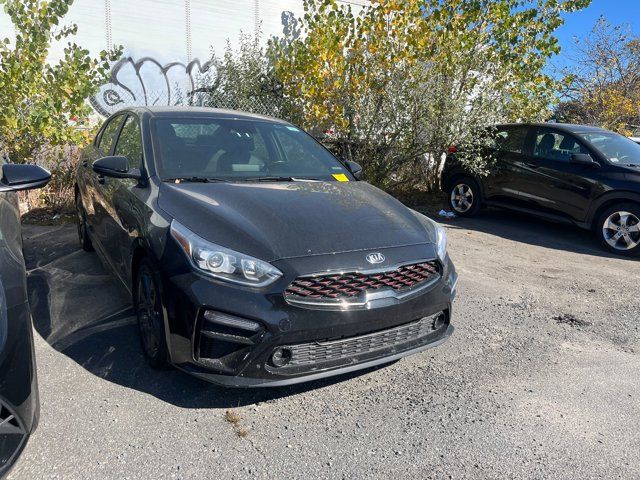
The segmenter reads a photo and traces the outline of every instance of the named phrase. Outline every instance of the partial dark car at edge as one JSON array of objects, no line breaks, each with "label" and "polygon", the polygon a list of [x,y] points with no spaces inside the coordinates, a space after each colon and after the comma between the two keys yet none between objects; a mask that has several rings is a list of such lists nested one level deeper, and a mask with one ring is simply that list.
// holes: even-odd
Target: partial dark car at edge
[{"label": "partial dark car at edge", "polygon": [[0,154],[0,347],[0,478],[6,474],[26,444],[29,437],[37,426],[39,415],[39,403],[34,350],[32,322],[27,297],[25,266],[22,251],[22,242],[17,191],[41,187],[49,181],[50,173],[36,165],[17,165],[8,163]]},{"label": "partial dark car at edge", "polygon": [[448,196],[452,209],[461,216],[474,216],[482,206],[497,206],[519,211],[555,221],[570,223],[594,232],[604,248],[616,254],[640,256],[640,146],[624,136],[599,128],[581,125],[547,123],[549,124],[516,124],[495,126],[493,147],[487,148],[486,155],[492,162],[488,176],[479,176],[469,173],[457,156],[464,152],[453,152],[448,155],[442,175],[441,186]]},{"label": "partial dark car at edge", "polygon": [[76,193],[80,242],[86,250],[94,249],[132,295],[138,318],[142,347],[151,364],[157,367],[172,365],[207,380],[228,386],[272,386],[292,384],[386,363],[439,344],[452,333],[451,308],[457,277],[447,251],[443,227],[359,179],[360,167],[354,163],[339,161],[307,134],[291,124],[271,118],[230,111],[204,109],[140,108],[120,112],[107,119],[92,145],[84,151],[78,172]]}]

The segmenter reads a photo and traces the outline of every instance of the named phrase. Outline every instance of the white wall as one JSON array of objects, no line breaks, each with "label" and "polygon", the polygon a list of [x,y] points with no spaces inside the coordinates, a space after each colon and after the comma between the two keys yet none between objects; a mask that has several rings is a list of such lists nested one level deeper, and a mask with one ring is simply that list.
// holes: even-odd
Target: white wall
[{"label": "white wall", "polygon": [[[198,59],[203,63],[210,59],[212,49],[219,55],[223,54],[228,38],[234,45],[240,32],[254,34],[257,20],[261,27],[263,41],[282,32],[282,15],[288,11],[298,18],[304,13],[302,0],[75,0],[63,22],[78,24],[78,34],[71,39],[95,55],[113,45],[123,45],[125,57],[131,57],[134,61],[123,64],[116,74],[114,83],[102,86],[91,102],[98,113],[106,115],[128,105],[172,105],[184,101],[186,93],[192,90],[191,83],[199,74],[188,76],[184,66],[191,60]],[[9,17],[0,9],[0,39],[15,36]],[[48,61],[53,62],[60,60],[65,42],[51,46]],[[366,0],[342,0],[357,11]],[[182,62],[164,74],[160,67],[171,62]],[[151,57],[160,64],[149,62],[137,63],[142,57]],[[189,20],[191,37],[189,49],[187,24]]]},{"label": "white wall", "polygon": [[[125,46],[125,55],[134,57],[151,56],[163,63],[171,61],[187,62],[186,4],[190,4],[192,58],[209,59],[212,46],[217,53],[222,53],[227,39],[235,42],[240,31],[253,34],[255,27],[256,6],[265,39],[282,32],[281,16],[283,12],[292,11],[297,18],[303,14],[302,0],[75,0],[63,23],[77,23],[78,31],[74,41],[96,54],[107,47],[106,6],[110,5],[112,42]],[[7,15],[0,8],[0,38],[13,37],[13,28]],[[52,46],[49,61],[59,60],[65,44]],[[343,0],[355,9],[365,0]]]}]

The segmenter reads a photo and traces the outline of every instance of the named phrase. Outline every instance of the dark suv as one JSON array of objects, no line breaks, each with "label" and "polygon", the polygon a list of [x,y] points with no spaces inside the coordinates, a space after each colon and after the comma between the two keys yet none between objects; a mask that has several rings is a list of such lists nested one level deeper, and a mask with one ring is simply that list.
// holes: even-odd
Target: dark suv
[{"label": "dark suv", "polygon": [[473,216],[484,206],[498,206],[529,213],[555,221],[567,222],[594,231],[604,247],[617,254],[640,256],[640,145],[619,134],[591,126],[549,123],[545,124],[513,124],[496,126],[493,135],[492,146],[485,151],[491,165],[487,176],[472,175],[457,157],[462,153],[453,151],[448,155],[442,175],[442,187],[449,197],[451,208],[460,216]]}]

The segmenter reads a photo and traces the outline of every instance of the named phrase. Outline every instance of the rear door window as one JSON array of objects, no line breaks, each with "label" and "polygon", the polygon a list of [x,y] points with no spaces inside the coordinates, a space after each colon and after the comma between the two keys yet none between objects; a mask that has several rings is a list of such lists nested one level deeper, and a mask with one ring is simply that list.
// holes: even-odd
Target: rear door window
[{"label": "rear door window", "polygon": [[527,129],[524,127],[506,127],[497,129],[494,139],[494,147],[499,151],[523,154],[525,147],[525,143],[527,135]]}]

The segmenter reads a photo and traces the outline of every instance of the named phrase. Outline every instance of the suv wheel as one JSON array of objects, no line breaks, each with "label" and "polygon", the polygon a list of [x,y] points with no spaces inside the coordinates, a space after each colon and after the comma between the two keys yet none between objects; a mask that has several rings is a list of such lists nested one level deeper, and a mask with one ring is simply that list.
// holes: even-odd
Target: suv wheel
[{"label": "suv wheel", "polygon": [[81,199],[79,194],[76,194],[76,202],[77,224],[78,233],[79,241],[81,247],[84,251],[89,252],[93,251],[92,243],[88,233],[88,229],[86,221],[86,215],[83,207]]},{"label": "suv wheel", "polygon": [[474,216],[479,211],[480,205],[480,192],[479,187],[476,181],[469,177],[464,177],[458,179],[451,183],[449,190],[449,198],[450,206],[457,215],[469,217]]},{"label": "suv wheel", "polygon": [[640,256],[640,205],[632,203],[622,203],[609,208],[602,213],[597,222],[596,227],[596,233],[600,241],[604,247],[613,253],[630,256]]},{"label": "suv wheel", "polygon": [[165,333],[165,322],[166,310],[162,301],[160,279],[149,260],[144,258],[138,267],[134,293],[134,305],[137,317],[142,348],[146,358],[152,367],[158,369],[165,369],[170,365],[169,356]]}]

